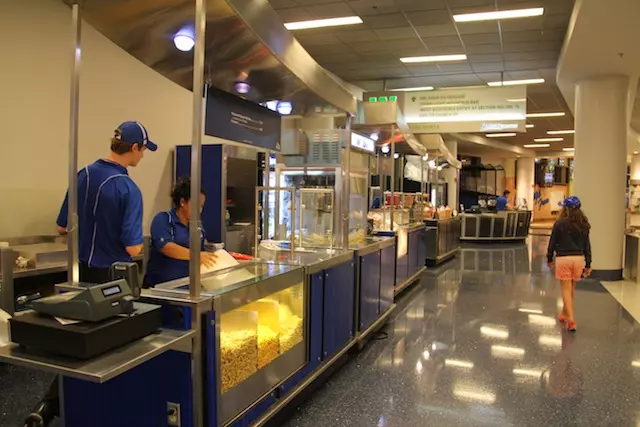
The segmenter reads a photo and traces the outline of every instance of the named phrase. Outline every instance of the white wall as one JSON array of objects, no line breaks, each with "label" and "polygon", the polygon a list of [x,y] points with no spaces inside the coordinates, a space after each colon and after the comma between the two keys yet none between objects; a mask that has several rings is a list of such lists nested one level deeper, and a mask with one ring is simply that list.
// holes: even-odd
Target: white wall
[{"label": "white wall", "polygon": [[[0,51],[4,60],[0,66],[0,122],[3,134],[0,144],[0,237],[54,233],[55,220],[67,186],[69,91],[71,60],[71,10],[59,0],[3,0],[0,5]],[[154,213],[170,206],[169,193],[172,180],[172,146],[191,143],[191,93],[163,77],[123,51],[85,23],[83,27],[83,56],[80,97],[79,140],[79,165],[82,166],[108,154],[113,130],[124,120],[137,120],[145,125],[152,140],[160,146],[158,152],[146,154],[142,164],[129,172],[143,193],[145,210],[144,215],[145,232]]]}]

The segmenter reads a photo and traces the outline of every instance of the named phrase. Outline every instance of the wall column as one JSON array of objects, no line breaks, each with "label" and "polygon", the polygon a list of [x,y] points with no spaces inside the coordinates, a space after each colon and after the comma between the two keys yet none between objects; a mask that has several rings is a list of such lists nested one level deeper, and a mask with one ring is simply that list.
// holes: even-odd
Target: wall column
[{"label": "wall column", "polygon": [[523,198],[526,202],[528,210],[533,210],[534,174],[534,170],[535,162],[534,158],[518,158],[516,164],[516,195],[517,201],[516,206],[520,204]]},{"label": "wall column", "polygon": [[592,227],[591,231],[594,277],[603,280],[622,280],[623,247],[625,223],[626,150],[628,125],[627,116],[627,96],[629,88],[629,78],[620,76],[585,80],[576,83],[575,114],[575,174],[574,193],[582,200],[583,210],[589,219]]},{"label": "wall column", "polygon": [[511,206],[515,207],[518,203],[515,203],[516,199],[516,159],[509,158],[504,160],[504,189],[510,192],[508,199]]},{"label": "wall column", "polygon": [[633,155],[631,160],[630,177],[631,180],[640,180],[640,155]]},{"label": "wall column", "polygon": [[[452,166],[450,166],[443,171],[443,176],[447,182],[448,195],[446,203],[452,210],[459,210],[458,202],[459,198],[459,170]],[[454,158],[457,158],[458,150],[458,145],[456,140],[449,140],[444,143]]]}]

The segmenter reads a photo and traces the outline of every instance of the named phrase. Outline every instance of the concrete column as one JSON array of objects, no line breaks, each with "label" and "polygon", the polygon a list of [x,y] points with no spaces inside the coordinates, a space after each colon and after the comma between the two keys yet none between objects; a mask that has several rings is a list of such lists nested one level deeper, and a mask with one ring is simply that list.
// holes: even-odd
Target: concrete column
[{"label": "concrete column", "polygon": [[518,203],[515,203],[516,195],[516,159],[509,158],[504,160],[503,166],[504,168],[504,189],[511,193],[508,198],[511,205],[515,207]]},{"label": "concrete column", "polygon": [[[446,203],[452,210],[459,210],[458,202],[459,198],[459,170],[451,166],[443,170],[443,176],[446,180],[448,191],[448,196]],[[458,145],[456,140],[449,140],[444,142],[453,157],[457,158],[458,150]]]},{"label": "concrete column", "polygon": [[581,198],[584,211],[591,223],[591,239],[593,258],[594,277],[604,280],[622,280],[622,268],[625,219],[625,205],[627,125],[627,98],[629,87],[629,78],[620,76],[586,80],[576,83],[575,116],[575,195]]},{"label": "concrete column", "polygon": [[522,199],[526,200],[527,206],[529,210],[533,210],[534,176],[534,166],[535,162],[534,158],[518,158],[516,164],[516,197],[518,201],[515,205],[519,205]]},{"label": "concrete column", "polygon": [[305,117],[307,118],[297,119],[297,128],[304,130],[321,130],[323,129],[327,130],[335,128],[335,119],[332,117]]},{"label": "concrete column", "polygon": [[631,159],[630,178],[632,180],[640,180],[640,155],[633,155]]}]

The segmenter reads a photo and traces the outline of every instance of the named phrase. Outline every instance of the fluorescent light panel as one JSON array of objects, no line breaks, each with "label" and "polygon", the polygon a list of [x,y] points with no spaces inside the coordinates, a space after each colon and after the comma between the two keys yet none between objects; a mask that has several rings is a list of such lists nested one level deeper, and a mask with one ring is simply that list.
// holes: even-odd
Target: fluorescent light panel
[{"label": "fluorescent light panel", "polygon": [[400,61],[404,63],[413,63],[436,62],[461,61],[467,60],[467,54],[453,54],[451,55],[436,55],[428,56],[408,57],[400,58]]},{"label": "fluorescent light panel", "polygon": [[526,124],[526,126],[524,127],[529,128],[534,128],[534,124]]},{"label": "fluorescent light panel", "polygon": [[492,133],[490,134],[486,134],[486,137],[491,137],[489,138],[496,137],[511,137],[516,136],[516,133]]},{"label": "fluorescent light panel", "polygon": [[534,8],[510,10],[486,12],[462,14],[457,14],[453,16],[455,22],[468,22],[481,21],[494,20],[509,19],[531,17],[540,16],[544,14],[544,8],[540,7],[541,8]]},{"label": "fluorescent light panel", "polygon": [[487,85],[492,87],[509,86],[521,85],[538,84],[545,83],[545,79],[539,78],[537,79],[512,80],[504,81],[498,81],[488,82]]},{"label": "fluorescent light panel", "polygon": [[549,112],[545,113],[532,113],[526,114],[526,117],[530,118],[534,118],[555,117],[560,117],[565,116],[565,112]]},{"label": "fluorescent light panel", "polygon": [[349,16],[345,17],[341,17],[325,19],[303,21],[287,23],[283,25],[289,30],[300,30],[307,29],[328,27],[350,25],[359,24],[363,23],[362,19],[357,16]]},{"label": "fluorescent light panel", "polygon": [[526,98],[519,98],[517,99],[507,99],[507,102],[526,102]]},{"label": "fluorescent light panel", "polygon": [[552,135],[557,135],[570,134],[574,134],[575,132],[575,130],[557,130],[555,131],[547,131],[547,134]]},{"label": "fluorescent light panel", "polygon": [[534,142],[559,142],[564,140],[564,138],[558,137],[554,138],[536,138],[535,137]]},{"label": "fluorescent light panel", "polygon": [[575,150],[575,148],[563,148],[563,151],[568,152],[574,152]]},{"label": "fluorescent light panel", "polygon": [[550,147],[550,144],[528,144],[524,145],[524,148],[545,148]]},{"label": "fluorescent light panel", "polygon": [[430,86],[427,86],[423,87],[411,87],[395,89],[391,89],[391,91],[403,91],[407,92],[416,91],[430,91],[434,90],[434,87]]}]

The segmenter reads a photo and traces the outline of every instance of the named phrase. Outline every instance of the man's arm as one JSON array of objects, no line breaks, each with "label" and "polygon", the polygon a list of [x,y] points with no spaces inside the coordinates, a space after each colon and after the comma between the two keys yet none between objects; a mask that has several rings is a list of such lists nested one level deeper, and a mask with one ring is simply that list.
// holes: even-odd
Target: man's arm
[{"label": "man's arm", "polygon": [[132,181],[129,187],[128,197],[125,198],[125,203],[122,222],[121,241],[128,254],[133,257],[138,255],[142,252],[143,248],[142,217],[143,213],[142,196],[138,187]]},{"label": "man's arm", "polygon": [[[60,235],[66,235],[68,232],[68,191],[67,191],[56,221],[57,230]],[[85,200],[85,195],[87,182],[86,178],[87,174],[87,168],[78,171],[78,209],[82,206],[84,206]]]}]

